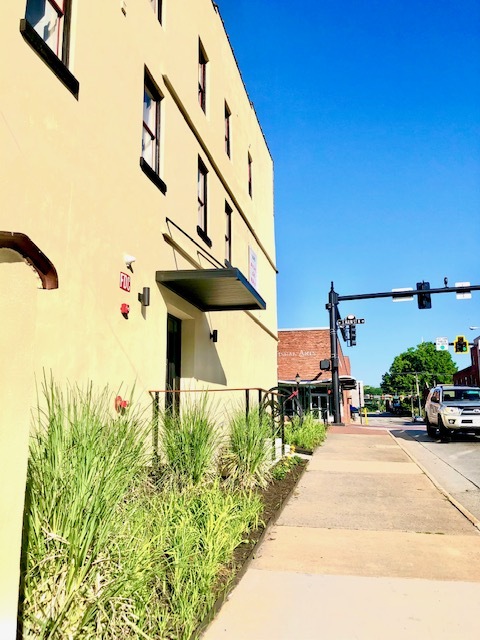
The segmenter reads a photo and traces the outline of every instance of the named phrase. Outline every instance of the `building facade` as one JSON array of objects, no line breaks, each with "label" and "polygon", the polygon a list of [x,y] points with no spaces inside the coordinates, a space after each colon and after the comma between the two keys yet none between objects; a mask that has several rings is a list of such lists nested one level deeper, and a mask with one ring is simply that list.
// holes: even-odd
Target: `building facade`
[{"label": "building facade", "polygon": [[[1,110],[0,302],[3,319],[2,343],[1,440],[2,519],[10,524],[1,531],[0,631],[2,638],[13,637],[18,593],[19,558],[30,410],[35,399],[35,383],[45,372],[59,382],[135,388],[141,402],[151,403],[151,391],[258,387],[268,389],[276,384],[277,323],[273,198],[273,162],[256,115],[245,88],[216,5],[211,0],[88,2],[81,0],[9,0],[2,11],[3,50],[9,62],[0,66]],[[223,402],[234,399],[234,392],[220,394]]]},{"label": "building facade", "polygon": [[[309,329],[282,329],[278,331],[278,382],[279,386],[299,393],[302,407],[329,421],[333,421],[332,390],[332,379],[330,367],[330,332],[328,328],[313,328]],[[341,398],[340,406],[343,421],[350,421],[350,406],[352,402],[352,392],[356,387],[356,382],[351,374],[350,358],[343,354],[340,341],[337,341]]]}]

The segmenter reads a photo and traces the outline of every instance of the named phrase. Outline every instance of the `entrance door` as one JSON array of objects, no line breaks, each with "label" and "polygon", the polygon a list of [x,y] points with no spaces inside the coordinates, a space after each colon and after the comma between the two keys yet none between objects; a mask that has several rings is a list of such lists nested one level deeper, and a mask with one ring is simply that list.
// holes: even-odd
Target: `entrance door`
[{"label": "entrance door", "polygon": [[327,422],[330,413],[329,408],[329,398],[327,394],[318,394],[312,393],[311,400],[311,409],[312,413],[316,418]]},{"label": "entrance door", "polygon": [[174,392],[180,390],[181,367],[181,320],[171,315],[167,315],[167,342],[166,365],[166,387],[167,391],[174,391],[166,394],[165,403],[165,408],[176,412],[179,410],[180,398],[180,394]]}]

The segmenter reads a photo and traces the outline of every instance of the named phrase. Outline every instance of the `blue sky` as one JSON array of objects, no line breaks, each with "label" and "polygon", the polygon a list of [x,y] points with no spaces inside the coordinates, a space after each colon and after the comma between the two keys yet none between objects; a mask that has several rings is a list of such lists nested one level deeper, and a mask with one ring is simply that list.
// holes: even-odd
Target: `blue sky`
[{"label": "blue sky", "polygon": [[[387,291],[399,287],[415,287],[418,281],[429,281],[432,287],[442,287],[446,275],[450,285],[462,281],[480,285],[480,3],[476,0],[306,0],[296,3],[279,0],[217,0],[231,43],[274,160],[279,329],[328,326],[326,306],[331,280],[340,295]],[[469,331],[469,325],[480,326],[480,290],[469,300],[457,300],[454,294],[432,295],[432,310],[419,310],[416,303],[395,303],[388,299],[341,303],[340,314],[365,318],[365,324],[357,328],[357,347],[341,347],[351,359],[353,374],[367,384],[377,385],[397,354],[426,340],[463,334],[472,340],[480,331]],[[453,356],[460,369],[470,364],[470,356]]]}]

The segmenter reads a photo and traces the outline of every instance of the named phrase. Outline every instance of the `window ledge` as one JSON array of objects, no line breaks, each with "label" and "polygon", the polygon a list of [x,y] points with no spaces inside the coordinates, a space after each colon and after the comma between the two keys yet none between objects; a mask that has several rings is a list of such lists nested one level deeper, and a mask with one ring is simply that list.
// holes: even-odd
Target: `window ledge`
[{"label": "window ledge", "polygon": [[212,242],[211,240],[203,229],[199,226],[197,226],[197,233],[204,242],[210,249],[212,246]]},{"label": "window ledge", "polygon": [[78,101],[79,89],[79,82],[73,75],[68,68],[57,56],[37,33],[31,24],[25,19],[20,19],[20,32],[23,37],[44,62],[46,63],[57,77]]},{"label": "window ledge", "polygon": [[161,192],[165,195],[167,191],[167,186],[157,173],[153,170],[143,157],[140,157],[140,166],[142,170],[145,174],[155,185]]}]

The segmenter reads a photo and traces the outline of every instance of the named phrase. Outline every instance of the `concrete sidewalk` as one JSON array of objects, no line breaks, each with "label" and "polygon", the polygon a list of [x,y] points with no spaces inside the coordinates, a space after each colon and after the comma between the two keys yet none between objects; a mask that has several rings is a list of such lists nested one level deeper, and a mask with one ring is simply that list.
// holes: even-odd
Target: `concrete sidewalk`
[{"label": "concrete sidewalk", "polygon": [[204,635],[204,640],[381,640],[478,640],[480,636],[480,532],[446,498],[432,483],[418,466],[386,431],[354,427],[334,427],[329,430],[327,441],[313,456],[294,494],[270,531],[245,575]]}]

